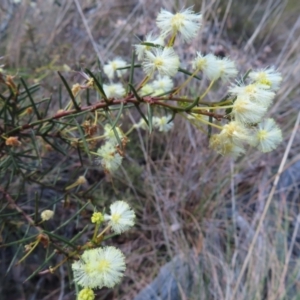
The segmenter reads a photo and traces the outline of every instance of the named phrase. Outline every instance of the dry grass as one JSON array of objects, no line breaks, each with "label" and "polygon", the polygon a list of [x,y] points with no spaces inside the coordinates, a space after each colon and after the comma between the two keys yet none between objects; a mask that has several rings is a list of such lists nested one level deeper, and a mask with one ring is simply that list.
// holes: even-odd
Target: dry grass
[{"label": "dry grass", "polygon": [[[174,129],[168,137],[155,134],[145,136],[145,132],[139,131],[131,137],[136,146],[128,152],[127,163],[114,180],[117,190],[117,197],[124,196],[134,207],[138,216],[138,224],[131,233],[112,240],[126,253],[128,267],[122,284],[113,291],[100,291],[98,299],[130,299],[153,279],[163,264],[179,253],[188,253],[191,249],[200,256],[201,263],[195,275],[196,282],[191,299],[268,299],[298,299],[299,276],[297,272],[300,261],[298,255],[292,255],[291,250],[298,248],[296,236],[298,228],[297,216],[279,196],[274,197],[259,233],[256,243],[250,248],[276,173],[291,135],[300,107],[299,95],[300,37],[300,5],[297,0],[239,1],[202,1],[195,5],[195,9],[204,12],[202,35],[190,45],[181,49],[181,57],[191,58],[193,53],[199,50],[225,54],[238,61],[243,72],[250,67],[257,68],[275,64],[283,74],[284,80],[275,104],[270,112],[280,124],[284,134],[284,143],[274,152],[264,155],[252,150],[236,162],[218,156],[209,150],[206,136],[184,119],[177,116]],[[131,45],[137,42],[135,35],[142,37],[152,28],[159,6],[175,11],[177,7],[173,1],[91,1],[62,1],[38,0],[35,7],[31,7],[28,0],[15,7],[7,28],[1,35],[0,53],[4,56],[1,62],[5,63],[12,72],[16,72],[33,80],[32,75],[42,80],[43,94],[56,93],[58,88],[57,71],[67,64],[74,71],[86,66],[96,68],[97,56],[102,63],[116,55],[130,57]],[[20,299],[74,299],[74,291],[67,287],[67,271],[62,268],[56,275],[38,278],[29,283],[25,291],[19,281],[24,268],[34,269],[39,259],[35,258],[14,269],[12,279]],[[299,133],[289,149],[287,162],[299,160]],[[113,192],[108,183],[104,183],[99,192],[107,201]],[[238,287],[236,282],[249,251],[249,262]],[[178,8],[190,6],[194,2],[180,0]],[[80,3],[84,18],[76,6],[76,2]],[[293,221],[296,225],[293,232],[288,227]],[[126,119],[134,120],[137,116],[128,114]],[[191,91],[196,91],[199,86],[190,86]],[[73,213],[76,208],[71,206],[69,214]],[[216,92],[215,96],[222,96],[222,92]],[[61,221],[66,217],[62,210]],[[70,80],[74,74],[70,72]],[[2,9],[0,19],[4,14]]]}]

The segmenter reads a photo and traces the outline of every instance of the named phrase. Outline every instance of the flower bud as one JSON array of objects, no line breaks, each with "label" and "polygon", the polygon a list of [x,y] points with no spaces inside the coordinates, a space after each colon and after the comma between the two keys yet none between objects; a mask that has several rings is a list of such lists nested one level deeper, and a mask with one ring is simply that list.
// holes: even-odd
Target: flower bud
[{"label": "flower bud", "polygon": [[53,219],[54,213],[52,210],[45,210],[41,213],[41,217],[43,221],[47,221],[51,219],[52,217]]}]

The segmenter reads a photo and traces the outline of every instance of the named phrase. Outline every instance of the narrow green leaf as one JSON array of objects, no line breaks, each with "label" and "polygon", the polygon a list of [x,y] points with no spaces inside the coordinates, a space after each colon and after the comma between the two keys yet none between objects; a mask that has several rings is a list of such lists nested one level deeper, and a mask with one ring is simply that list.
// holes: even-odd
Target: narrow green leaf
[{"label": "narrow green leaf", "polygon": [[[208,124],[208,141],[210,139],[212,132],[212,126]],[[212,116],[209,116],[209,122],[212,123],[213,123],[213,119]],[[211,112],[213,112],[213,110],[208,110]]]},{"label": "narrow green leaf", "polygon": [[42,135],[41,136],[46,143],[47,143],[56,150],[66,156],[67,154],[63,148],[58,144],[57,145],[49,141],[49,139]]},{"label": "narrow green leaf", "polygon": [[101,180],[100,180],[92,184],[89,188],[84,191],[82,195],[83,197],[88,195],[90,193],[96,190],[98,186],[102,183],[103,179]]},{"label": "narrow green leaf", "polygon": [[[20,92],[17,99],[17,103],[20,103],[24,101],[28,96],[27,91],[25,90]],[[40,84],[36,84],[30,87],[28,87],[28,90],[30,93],[32,95],[38,91],[39,91],[40,87]]]},{"label": "narrow green leaf", "polygon": [[55,254],[57,254],[56,250],[55,252],[54,250],[51,255],[35,270],[32,274],[25,279],[23,283],[27,282],[29,280],[35,276],[39,271],[43,269],[45,265],[47,265],[49,261],[53,258]]},{"label": "narrow green leaf", "polygon": [[44,113],[46,117],[48,114],[48,110],[49,112],[50,105],[52,101],[52,95],[50,98],[42,99],[42,101],[48,100]]},{"label": "narrow green leaf", "polygon": [[90,160],[91,160],[91,156],[88,145],[86,141],[86,139],[83,131],[80,125],[74,117],[73,121],[75,122],[78,129],[78,131],[80,135],[80,139],[83,143],[84,149],[86,154],[88,155],[89,159]]},{"label": "narrow green leaf", "polygon": [[17,259],[18,255],[20,251],[23,247],[23,246],[24,245],[20,244],[17,249],[14,253],[14,255],[9,265],[6,270],[6,273],[5,274],[7,275],[11,269],[15,264],[15,262]]},{"label": "narrow green leaf", "polygon": [[38,223],[39,213],[38,215],[39,207],[39,201],[40,199],[37,192],[35,192],[35,210],[34,219],[34,223],[36,224]]},{"label": "narrow green leaf", "polygon": [[122,150],[122,143],[117,131],[113,125],[114,124],[112,120],[109,115],[109,114],[105,109],[105,113],[107,118],[108,119],[113,131],[115,136],[117,140],[119,145],[121,148]]},{"label": "narrow green leaf", "polygon": [[17,251],[15,253],[13,258],[10,263],[10,264],[7,269],[6,271],[6,275],[7,275],[14,264],[17,258],[19,252],[23,246],[24,240],[24,239],[28,233],[31,226],[29,225],[28,225],[25,234],[24,232],[24,237],[21,241],[21,243],[18,247]]},{"label": "narrow green leaf", "polygon": [[[137,104],[133,103],[131,104],[126,104],[126,106],[124,106],[124,109],[128,109],[132,108]],[[119,106],[112,106],[114,107],[110,107],[109,110],[112,111],[119,110]]]},{"label": "narrow green leaf", "polygon": [[[0,112],[0,117],[4,111],[4,115],[6,115],[6,111],[9,105],[9,98],[6,98],[3,106]],[[7,122],[6,117],[4,117],[4,120],[6,124]]]},{"label": "narrow green leaf", "polygon": [[186,107],[185,106],[185,111],[191,110],[193,108],[197,105],[198,105],[198,103],[200,99],[200,97],[197,97],[194,102],[189,105]]},{"label": "narrow green leaf", "polygon": [[142,102],[142,100],[138,94],[134,87],[131,83],[128,83],[128,85],[136,98],[139,102]]},{"label": "narrow green leaf", "polygon": [[[37,84],[35,84],[29,87],[28,90],[29,90],[31,94],[39,89],[40,85],[38,82]],[[25,91],[21,91],[19,95],[20,96],[25,95],[25,97],[27,93],[26,90]]]},{"label": "narrow green leaf", "polygon": [[59,75],[67,90],[74,106],[77,111],[80,111],[81,109],[77,103],[75,98],[67,82],[60,72],[58,70],[58,75]]},{"label": "narrow green leaf", "polygon": [[101,69],[101,63],[98,57],[97,59],[97,65],[99,70],[99,74],[97,78],[101,86],[103,86],[103,81]]},{"label": "narrow green leaf", "polygon": [[[40,134],[38,135],[44,136],[48,134],[48,132],[50,132],[55,126],[55,122],[51,121],[46,124],[48,125],[42,127],[41,130],[37,130],[37,132]],[[43,125],[45,125],[44,123]]]},{"label": "narrow green leaf", "polygon": [[[131,69],[132,66],[130,65],[126,65],[128,66],[118,68],[115,70],[124,70]],[[133,65],[133,68],[140,68],[143,66],[141,64],[140,64]]]},{"label": "narrow green leaf", "polygon": [[[191,76],[194,74],[184,69],[180,68],[179,67],[178,71],[187,75]],[[201,80],[203,79],[195,75],[193,77],[199,80]]]},{"label": "narrow green leaf", "polygon": [[41,160],[40,155],[39,148],[36,143],[37,139],[35,135],[35,134],[34,130],[30,130],[30,134],[29,135],[33,146],[36,154],[36,157],[39,158],[39,164],[41,164]]},{"label": "narrow green leaf", "polygon": [[175,92],[177,89],[174,89],[169,91],[156,95],[154,96],[156,97],[161,97],[167,95],[169,95]]},{"label": "narrow green leaf", "polygon": [[165,47],[159,44],[156,44],[148,42],[141,42],[141,45],[143,45],[151,47],[159,48],[163,49]]},{"label": "narrow green leaf", "polygon": [[62,87],[60,83],[58,89],[58,95],[59,93],[58,97],[59,103],[59,108],[62,109],[63,108],[62,101]]},{"label": "narrow green leaf", "polygon": [[137,110],[147,125],[148,127],[149,125],[149,123],[146,117],[142,111],[141,110],[139,106],[139,104],[135,104],[135,106]]},{"label": "narrow green leaf", "polygon": [[65,116],[64,115],[64,119],[68,118],[72,118],[82,115],[86,114],[90,112],[89,110],[85,110],[87,111],[83,111],[76,113]]},{"label": "narrow green leaf", "polygon": [[21,81],[27,93],[28,97],[30,101],[34,111],[37,117],[37,119],[41,119],[41,118],[35,103],[31,95],[30,91],[29,91],[27,86],[24,80],[22,79],[24,78],[20,78]]},{"label": "narrow green leaf", "polygon": [[168,124],[172,122],[175,118],[177,112],[173,110],[172,112],[172,116],[168,122]]},{"label": "narrow green leaf", "polygon": [[77,151],[81,166],[83,167],[84,164],[83,161],[80,149],[79,145],[77,145],[76,149]]},{"label": "narrow green leaf", "polygon": [[78,234],[73,237],[73,238],[69,241],[73,243],[74,242],[82,236],[85,231],[89,228],[89,225],[86,225]]},{"label": "narrow green leaf", "polygon": [[0,248],[3,247],[8,247],[13,245],[18,244],[24,243],[33,239],[37,237],[37,235],[33,235],[33,236],[25,238],[23,238],[19,240],[15,241],[5,244],[2,244],[1,243]]},{"label": "narrow green leaf", "polygon": [[108,99],[104,91],[102,86],[96,77],[89,69],[85,69],[85,70],[94,80],[94,82],[99,92],[107,103],[108,103]]},{"label": "narrow green leaf", "polygon": [[13,167],[14,167],[14,171],[17,171],[21,173],[22,174],[23,174],[16,160],[17,158],[16,156],[15,158],[15,153],[10,149],[8,149],[9,155],[11,159]]},{"label": "narrow green leaf", "polygon": [[[22,107],[18,110],[17,111],[18,114],[20,114],[30,107],[32,107],[32,105],[27,105],[23,107]],[[40,100],[42,101],[38,101],[34,102],[36,103],[36,105],[49,101],[47,102],[49,103],[50,98],[46,98],[44,99]],[[50,105],[48,104],[47,104],[48,106]]]},{"label": "narrow green leaf", "polygon": [[52,231],[52,233],[53,233],[62,228],[68,224],[80,214],[80,213],[91,203],[87,202],[78,210],[77,210],[75,214],[70,218]]},{"label": "narrow green leaf", "polygon": [[131,63],[130,73],[129,84],[131,85],[133,84],[134,74],[134,67],[135,57],[135,53],[134,51],[132,52]]},{"label": "narrow green leaf", "polygon": [[151,135],[153,127],[152,120],[153,114],[152,110],[152,106],[148,103],[147,104],[148,120],[149,131]]},{"label": "narrow green leaf", "polygon": [[196,106],[197,106],[200,99],[200,97],[196,97],[198,98],[195,98],[194,102],[193,102],[189,105],[185,107],[176,107],[176,110],[179,111],[185,111],[185,112],[189,111]]},{"label": "narrow green leaf", "polygon": [[252,71],[251,67],[250,70],[249,68],[243,77],[242,80],[243,83],[247,78],[248,76]]},{"label": "narrow green leaf", "polygon": [[44,233],[50,237],[51,238],[59,241],[64,243],[68,245],[72,248],[75,249],[77,248],[76,245],[72,244],[69,240],[61,236],[48,231],[44,229],[43,232]]},{"label": "narrow green leaf", "polygon": [[123,101],[120,105],[119,111],[117,115],[115,120],[114,121],[112,125],[112,129],[114,129],[120,118],[122,114],[124,108],[124,104]]},{"label": "narrow green leaf", "polygon": [[88,106],[90,106],[91,105],[90,100],[90,90],[88,87],[86,90],[86,101]]}]

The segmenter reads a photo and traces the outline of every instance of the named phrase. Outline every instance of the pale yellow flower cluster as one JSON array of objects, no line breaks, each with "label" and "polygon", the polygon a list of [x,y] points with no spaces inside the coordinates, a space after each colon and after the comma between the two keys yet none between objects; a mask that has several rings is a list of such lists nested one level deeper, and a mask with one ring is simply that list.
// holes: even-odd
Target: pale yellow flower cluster
[{"label": "pale yellow flower cluster", "polygon": [[[210,147],[222,155],[227,155],[235,158],[244,153],[247,145],[255,147],[262,152],[268,152],[274,150],[282,140],[282,135],[281,131],[273,119],[265,117],[273,102],[282,80],[281,74],[273,67],[251,72],[244,76],[242,81],[230,85],[226,98],[211,105],[204,99],[216,81],[223,84],[235,79],[238,73],[235,63],[231,59],[218,57],[213,54],[203,54],[197,51],[192,62],[192,71],[181,70],[179,56],[174,49],[175,42],[179,37],[185,42],[189,41],[195,37],[200,29],[202,17],[190,8],[175,14],[162,9],[157,17],[156,24],[161,32],[157,37],[152,32],[147,35],[145,41],[135,47],[135,52],[143,70],[146,75],[137,87],[136,91],[129,85],[133,91],[125,101],[131,102],[138,101],[161,105],[174,112],[174,115],[153,116],[150,109],[148,115],[152,122],[152,127],[161,132],[168,132],[174,127],[173,118],[177,113],[188,113],[187,119],[193,124],[201,123],[218,128],[220,132],[211,136]],[[113,247],[100,247],[98,248],[85,250],[78,261],[72,264],[75,282],[83,287],[77,298],[81,300],[94,300],[95,296],[93,288],[112,287],[119,282],[125,270],[125,258],[121,251]],[[95,237],[102,238],[105,232],[109,230],[116,234],[120,234],[131,228],[135,221],[135,213],[125,201],[117,201],[110,205],[109,213],[94,212],[90,220],[95,226]],[[124,154],[124,149],[130,129],[125,135],[119,127],[106,124],[101,138],[106,142],[93,154],[98,156],[97,160],[106,172],[112,173],[120,167]],[[113,79],[125,76],[129,68],[124,60],[116,58],[104,65],[103,70],[109,82],[103,85],[104,93],[109,100],[105,99],[109,104],[114,102],[112,98],[122,98],[127,93],[122,83],[114,83]],[[187,96],[179,96],[194,75],[199,81],[199,76],[209,83],[208,88],[194,100]],[[180,86],[174,88],[174,82],[173,78],[179,70],[189,75],[188,79]],[[131,128],[147,129],[147,119],[140,110],[143,118]],[[43,220],[49,220],[53,215],[52,211],[44,211],[41,216]],[[106,224],[105,229],[97,236],[98,230],[101,224]],[[137,92],[142,99],[128,99]],[[226,124],[213,123],[214,118],[218,120],[225,120]],[[218,110],[226,110],[225,115],[213,114]],[[169,105],[166,100],[177,101],[181,104]],[[73,93],[77,92],[78,87],[75,87]],[[171,97],[164,97],[160,96],[167,94]]]},{"label": "pale yellow flower cluster", "polygon": [[204,75],[210,80],[216,80],[221,79],[224,83],[232,78],[235,78],[238,72],[234,62],[227,58],[221,58],[217,57],[211,53],[204,56],[199,52],[197,52],[196,58],[192,61],[193,69],[197,71],[202,71]]},{"label": "pale yellow flower cluster", "polygon": [[[85,250],[78,261],[76,261],[72,264],[72,268],[75,282],[83,288],[79,293],[77,299],[80,300],[95,300],[95,295],[93,289],[98,288],[106,287],[110,288],[116,285],[121,279],[125,270],[125,256],[119,249],[110,246],[109,246]],[[92,223],[96,224],[96,230],[98,230],[100,224],[106,222],[108,227],[103,232],[110,227],[114,233],[119,234],[128,230],[135,224],[135,213],[127,203],[119,200],[110,205],[110,214],[103,214],[99,212],[94,212],[91,218]]]},{"label": "pale yellow flower cluster", "polygon": [[104,169],[106,171],[110,173],[116,171],[120,166],[122,162],[123,157],[121,156],[117,150],[116,146],[112,143],[108,141],[102,146],[97,150],[97,154],[100,158],[97,160],[101,165]]},{"label": "pale yellow flower cluster", "polygon": [[121,69],[126,67],[127,63],[123,59],[119,58],[115,58],[114,60],[110,60],[105,66],[104,64],[103,70],[105,74],[108,78],[110,82],[109,84],[105,84],[103,85],[103,89],[107,98],[120,98],[124,96],[126,91],[125,90],[122,83],[114,83],[113,80],[116,76],[119,79],[126,74],[127,70],[128,69]]},{"label": "pale yellow flower cluster", "polygon": [[45,210],[41,212],[41,217],[42,221],[47,221],[53,218],[54,214],[54,211],[50,210]]},{"label": "pale yellow flower cluster", "polygon": [[122,154],[119,149],[119,141],[124,145],[127,143],[127,139],[125,135],[117,125],[114,130],[110,124],[106,124],[104,127],[104,134],[103,136],[106,142],[98,149],[96,154],[98,157],[95,161],[100,164],[106,172],[111,173],[117,170],[121,166],[123,158]]},{"label": "pale yellow flower cluster", "polygon": [[280,83],[282,79],[281,75],[273,68],[250,72],[249,76],[250,80],[249,84],[241,83],[230,87],[229,92],[232,98],[232,103],[230,115],[232,121],[224,126],[220,133],[212,136],[210,142],[210,146],[220,154],[236,157],[245,152],[245,145],[250,145],[255,147],[262,152],[269,152],[275,149],[282,140],[282,135],[281,131],[273,119],[263,119],[274,100],[275,93],[279,88]]},{"label": "pale yellow flower cluster", "polygon": [[150,95],[153,96],[158,96],[166,93],[170,93],[172,91],[174,84],[172,80],[169,76],[166,76],[158,75],[154,81],[148,83],[141,88],[141,92],[140,95],[142,96],[146,96]]},{"label": "pale yellow flower cluster", "polygon": [[[147,76],[151,78],[157,73],[162,76],[167,76],[171,77],[175,76],[178,71],[180,64],[180,59],[173,48],[174,42],[177,36],[181,36],[183,41],[189,41],[195,37],[200,29],[202,17],[201,14],[195,14],[191,7],[178,13],[174,14],[163,9],[160,12],[157,17],[156,23],[160,31],[160,36],[154,37],[151,33],[147,35],[145,41],[139,45],[135,45],[135,48],[138,59],[142,61],[142,67]],[[165,44],[165,38],[170,37],[169,43]],[[157,91],[157,86],[153,88]],[[156,91],[155,94],[159,94]]]},{"label": "pale yellow flower cluster", "polygon": [[[154,128],[161,132],[166,132],[170,131],[173,127],[174,126],[174,122],[171,119],[173,118],[169,115],[165,116],[159,117],[158,116],[154,116],[152,120],[153,124],[153,128]],[[147,129],[147,125],[144,120],[145,119],[140,119],[140,120],[135,126],[135,128],[140,128],[145,130]]]},{"label": "pale yellow flower cluster", "polygon": [[112,246],[108,246],[103,248],[98,248],[86,250],[84,252],[80,257],[80,259],[72,264],[72,268],[74,277],[74,281],[81,286],[88,290],[81,293],[87,294],[91,294],[90,289],[106,287],[110,288],[117,284],[120,280],[126,268],[125,263],[125,257],[123,253],[118,249]]},{"label": "pale yellow flower cluster", "polygon": [[[204,106],[202,111],[210,111],[207,109],[227,109],[225,119],[230,122],[222,126],[215,125],[221,129],[220,133],[212,135],[209,146],[220,154],[236,157],[245,152],[245,145],[256,146],[261,152],[268,152],[276,148],[282,139],[281,131],[273,119],[264,119],[274,100],[276,91],[278,90],[283,77],[273,67],[251,72],[245,77],[245,81],[231,85],[228,91],[230,98],[226,98],[226,104],[214,105],[210,108]],[[140,88],[139,93],[141,97],[154,97],[178,92],[181,88],[174,89],[173,77],[177,74],[180,67],[180,59],[174,48],[176,39],[180,39],[185,42],[191,41],[197,34],[201,26],[202,16],[194,12],[191,7],[174,14],[162,8],[156,19],[156,24],[160,31],[157,36],[150,32],[142,43],[134,46],[137,57],[141,62],[142,69],[146,73],[146,78]],[[210,85],[201,98],[206,96],[214,82],[218,80],[224,84],[237,78],[238,71],[235,62],[228,58],[221,58],[211,53],[205,54],[198,51],[192,61],[192,68],[191,73],[195,75],[201,74],[204,79],[210,81]],[[98,150],[98,155],[103,158],[99,161],[107,171],[114,171],[120,166],[122,158],[115,148],[116,142],[109,141]],[[104,72],[111,81],[115,76],[120,77],[125,74],[126,62],[117,57],[104,66]],[[162,132],[168,132],[173,126],[173,122],[170,122],[170,116],[153,117],[153,127]],[[108,98],[124,96],[125,90],[121,84],[111,83],[103,87]],[[189,116],[193,116],[193,122],[200,121],[209,125],[210,121],[203,117],[196,117],[195,111],[191,111]],[[146,122],[142,120],[134,127],[146,129]],[[183,87],[190,81],[188,79]]]},{"label": "pale yellow flower cluster", "polygon": [[108,223],[108,224],[112,229],[115,233],[119,234],[126,231],[134,225],[135,218],[135,214],[134,212],[126,202],[122,201],[115,201],[110,207],[110,214],[105,214],[104,216],[104,220],[109,222]]}]

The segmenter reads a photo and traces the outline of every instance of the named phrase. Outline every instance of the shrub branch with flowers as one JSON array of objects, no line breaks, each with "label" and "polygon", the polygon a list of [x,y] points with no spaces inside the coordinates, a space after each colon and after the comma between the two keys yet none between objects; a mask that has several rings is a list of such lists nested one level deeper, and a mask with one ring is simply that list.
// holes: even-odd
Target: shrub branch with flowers
[{"label": "shrub branch with flowers", "polygon": [[[1,164],[5,174],[14,174],[16,162],[25,149],[29,152],[37,151],[47,145],[64,154],[66,150],[59,144],[58,140],[83,151],[111,177],[119,168],[125,155],[130,133],[135,129],[140,128],[144,130],[166,132],[172,129],[175,117],[182,116],[197,127],[202,124],[208,128],[207,132],[210,137],[210,147],[221,155],[236,158],[244,153],[247,145],[255,147],[262,152],[268,152],[274,150],[282,140],[281,131],[273,119],[265,117],[272,104],[282,79],[280,73],[273,67],[254,71],[250,70],[239,78],[235,62],[228,58],[220,58],[212,54],[195,53],[189,69],[181,69],[181,59],[175,50],[175,41],[186,43],[196,37],[201,26],[201,15],[189,8],[175,14],[162,9],[155,20],[161,34],[155,36],[152,32],[147,35],[144,41],[134,47],[134,53],[130,64],[120,58],[108,61],[99,74],[88,69],[80,73],[84,79],[84,83],[77,83],[70,87],[63,75],[59,75],[69,94],[70,102],[53,115],[39,112],[41,103],[50,100],[34,101],[32,96],[37,86],[28,87],[23,79],[18,85],[14,78],[3,71],[0,75],[0,83],[4,88],[0,98],[1,118],[1,149],[6,154],[1,157]],[[53,217],[53,211],[47,210],[42,211],[40,223],[32,219],[15,201],[10,195],[9,188],[10,179],[6,178],[1,190],[12,207],[23,214],[29,223],[37,232],[34,242],[26,245],[26,253],[21,261],[31,254],[39,243],[46,245],[51,244],[65,254],[65,259],[58,265],[49,269],[52,273],[64,262],[76,260],[71,264],[75,282],[83,288],[78,294],[78,299],[95,299],[93,288],[112,287],[120,281],[125,269],[125,258],[121,251],[112,246],[100,246],[109,230],[119,235],[134,225],[135,213],[125,201],[117,201],[110,205],[110,215],[95,211],[90,219],[95,229],[90,241],[71,250],[52,242],[53,234],[46,231],[41,226]],[[135,109],[141,118],[126,133],[121,129],[120,120],[126,109]],[[226,95],[218,101],[207,101],[207,96],[217,84],[228,87]],[[201,80],[207,83],[206,88],[195,96],[190,96],[189,83],[193,80]],[[91,104],[90,99],[82,100],[84,96],[83,91],[95,90],[97,94],[97,100]],[[65,188],[65,192],[86,183],[82,175],[77,181]],[[34,149],[27,149],[25,144],[33,137],[38,140],[34,143]],[[185,80],[176,85],[175,77],[179,72],[185,76]],[[145,76],[138,81],[135,73],[141,68]],[[103,224],[107,224],[101,232],[100,229]],[[136,65],[135,58],[141,63]]]}]

